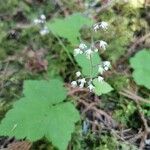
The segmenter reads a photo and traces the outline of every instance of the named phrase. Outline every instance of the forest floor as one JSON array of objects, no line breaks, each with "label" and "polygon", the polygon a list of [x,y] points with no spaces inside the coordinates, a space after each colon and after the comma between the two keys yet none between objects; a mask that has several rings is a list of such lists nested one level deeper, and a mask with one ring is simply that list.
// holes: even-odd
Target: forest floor
[{"label": "forest floor", "polygon": [[[149,111],[150,90],[143,85],[137,84],[132,76],[133,70],[131,66],[130,59],[134,57],[137,53],[143,50],[150,51],[150,6],[146,0],[143,6],[136,7],[131,4],[126,3],[122,1],[116,2],[102,0],[101,2],[97,1],[89,1],[85,2],[81,0],[46,0],[8,0],[4,1],[0,1],[0,85],[0,120],[2,120],[9,109],[12,108],[12,104],[22,96],[22,89],[23,81],[27,79],[46,79],[49,77],[61,76],[65,82],[65,84],[69,91],[69,95],[74,97],[76,106],[80,113],[82,120],[76,127],[76,132],[72,135],[72,139],[69,144],[68,150],[130,150],[145,149],[150,150],[150,109]],[[107,82],[113,87],[113,91],[109,93],[97,96],[86,89],[82,89],[78,88],[72,89],[70,84],[74,77],[75,72],[79,69],[77,64],[74,66],[58,40],[51,32],[43,36],[39,34],[39,28],[33,25],[33,20],[42,14],[45,14],[47,22],[54,18],[63,18],[78,12],[80,12],[87,15],[97,22],[104,20],[110,22],[111,26],[108,33],[100,35],[96,35],[95,39],[104,38],[109,44],[108,49],[105,53],[101,53],[101,58],[111,61],[112,67],[104,76]],[[0,148],[4,150],[6,149],[11,150],[50,150],[54,149],[50,143],[43,139],[33,143],[23,140],[18,141],[12,138],[0,136]],[[86,27],[80,30],[82,39],[89,41],[90,31]],[[63,44],[70,49],[71,56],[74,49],[67,40],[62,37],[60,39]],[[84,129],[86,123],[89,127],[84,135],[79,132]]]}]

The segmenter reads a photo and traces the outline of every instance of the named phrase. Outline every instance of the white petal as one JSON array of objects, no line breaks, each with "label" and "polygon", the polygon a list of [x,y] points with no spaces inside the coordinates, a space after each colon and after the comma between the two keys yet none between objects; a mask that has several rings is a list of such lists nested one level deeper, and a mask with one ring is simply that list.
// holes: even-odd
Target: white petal
[{"label": "white petal", "polygon": [[90,85],[86,88],[90,88],[89,89],[91,93],[95,87],[91,84],[88,84]]},{"label": "white petal", "polygon": [[98,81],[101,82],[105,79],[104,78],[100,76],[98,76]]},{"label": "white petal", "polygon": [[108,69],[111,65],[112,64],[108,61],[104,61],[103,64],[104,67],[108,67]]},{"label": "white petal", "polygon": [[98,72],[101,74],[103,74],[104,70],[104,68],[100,65],[99,64]]},{"label": "white petal", "polygon": [[93,27],[93,28],[96,33],[99,28],[99,25],[97,24],[96,23]]},{"label": "white petal", "polygon": [[40,30],[40,34],[43,35],[45,35],[49,33],[49,31],[47,27],[44,27],[44,28]]},{"label": "white petal", "polygon": [[90,57],[93,52],[91,49],[89,49],[85,51],[85,53],[88,59],[90,59]]},{"label": "white petal", "polygon": [[101,46],[99,47],[105,50],[107,45],[108,44],[104,41],[100,40],[99,46]]},{"label": "white petal", "polygon": [[72,87],[76,87],[77,86],[77,82],[76,81],[72,81],[71,84]]},{"label": "white petal", "polygon": [[80,49],[84,49],[88,47],[83,43],[82,42],[79,46]]},{"label": "white petal", "polygon": [[35,25],[42,23],[40,22],[42,21],[38,19],[34,19],[34,21],[33,21]]},{"label": "white petal", "polygon": [[81,54],[83,53],[79,48],[75,48],[77,49],[74,49],[74,56],[78,56],[76,55]]},{"label": "white petal", "polygon": [[78,82],[83,83],[83,84],[87,82],[86,81],[85,78],[81,78],[83,79],[79,79]]},{"label": "white petal", "polygon": [[77,73],[76,71],[76,76],[79,77],[81,76],[81,72],[79,70]]},{"label": "white petal", "polygon": [[96,48],[95,47],[94,52],[98,52],[98,49]]},{"label": "white petal", "polygon": [[39,17],[43,20],[47,19],[45,18],[47,17],[43,14]]},{"label": "white petal", "polygon": [[105,30],[108,28],[108,23],[103,21],[102,21],[99,26],[101,28]]},{"label": "white petal", "polygon": [[82,88],[84,87],[84,83],[80,83],[79,87]]}]

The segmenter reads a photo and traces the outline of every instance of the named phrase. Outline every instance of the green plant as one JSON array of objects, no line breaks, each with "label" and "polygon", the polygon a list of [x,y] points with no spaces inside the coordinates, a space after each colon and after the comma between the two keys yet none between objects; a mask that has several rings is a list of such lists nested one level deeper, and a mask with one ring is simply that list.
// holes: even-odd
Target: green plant
[{"label": "green plant", "polygon": [[74,46],[78,45],[80,42],[79,40],[80,36],[80,32],[79,32],[82,26],[83,27],[85,25],[87,26],[92,25],[92,21],[88,17],[84,17],[81,13],[74,13],[73,15],[69,16],[64,19],[54,19],[53,22],[48,22],[47,25],[50,31],[52,31],[54,35],[57,35],[61,37],[65,38]]},{"label": "green plant", "polygon": [[0,135],[14,136],[18,139],[28,138],[28,140],[35,141],[42,138],[42,137],[46,137],[55,146],[61,150],[66,150],[68,143],[71,138],[71,134],[74,130],[74,123],[78,121],[80,117],[77,111],[74,107],[71,102],[62,102],[66,99],[67,93],[66,89],[63,86],[63,82],[57,79],[53,79],[49,81],[42,80],[40,81],[28,80],[24,82],[24,89],[23,91],[24,97],[18,101],[13,104],[13,109],[9,110],[5,117],[2,121],[0,125]]},{"label": "green plant", "polygon": [[[133,102],[129,102],[126,106],[123,102],[122,100],[120,104],[118,104],[120,108],[116,110],[114,114],[114,118],[115,118],[120,122],[125,125],[126,125],[131,121],[130,118],[136,110],[136,108]],[[131,125],[134,126],[134,125],[135,124]]]},{"label": "green plant", "polygon": [[150,61],[150,51],[149,53],[148,49],[144,49],[142,50],[136,54],[133,58],[130,59],[130,62],[131,66],[134,70],[133,74],[132,74],[135,81],[138,85],[142,85],[149,89],[150,89],[150,65],[149,67]]},{"label": "green plant", "polygon": [[[74,49],[74,56],[76,61],[81,68],[82,70],[82,75],[89,79],[88,86],[91,92],[93,86],[95,88],[94,92],[99,95],[108,93],[109,92],[113,89],[109,84],[104,81],[100,83],[101,82],[96,82],[104,79],[100,76],[98,76],[98,74],[102,74],[105,70],[107,71],[110,67],[110,62],[106,61],[102,62],[98,52],[98,50],[94,44],[99,43],[100,50],[101,49],[105,50],[107,45],[108,44],[104,41],[101,40],[94,42],[93,39],[91,45],[87,43],[87,45],[82,42],[80,43],[81,40],[79,40],[81,35],[80,34],[80,30],[83,25],[91,26],[93,21],[79,13],[75,13],[75,14],[69,16],[64,19],[54,19],[54,22],[47,22],[46,24],[46,28],[49,29],[45,31],[43,35],[45,35],[45,33],[48,33],[48,30],[53,33],[53,34],[66,52],[73,64],[74,62],[72,56],[71,57],[70,52],[68,49],[64,44],[60,38],[61,37],[65,38],[74,46],[78,45],[80,42],[79,48]],[[102,23],[98,23],[94,24],[92,28],[89,28],[97,32],[100,28],[103,30],[107,30],[108,24],[105,22],[100,22]],[[45,20],[45,15],[44,17],[44,22],[43,21],[42,19],[35,20],[39,25],[41,21],[42,21],[42,25],[46,21]],[[85,84],[85,78],[77,80],[80,81],[78,82],[83,81]],[[77,84],[76,81],[72,81],[74,87]],[[92,79],[96,78],[98,79],[92,82]],[[92,40],[93,38],[93,34],[91,38]],[[60,28],[63,26],[65,28]],[[81,84],[81,85],[85,86],[82,84]],[[43,25],[42,26],[43,29]]]}]

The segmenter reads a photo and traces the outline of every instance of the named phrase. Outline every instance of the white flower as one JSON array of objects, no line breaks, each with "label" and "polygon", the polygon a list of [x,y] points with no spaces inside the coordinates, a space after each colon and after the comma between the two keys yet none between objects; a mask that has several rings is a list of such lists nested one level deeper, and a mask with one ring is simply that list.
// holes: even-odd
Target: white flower
[{"label": "white flower", "polygon": [[98,76],[98,81],[101,82],[105,79],[104,78],[100,76]]},{"label": "white flower", "polygon": [[104,69],[100,64],[98,67],[98,71],[101,75],[102,73],[103,75]]},{"label": "white flower", "polygon": [[43,20],[46,20],[46,16],[43,14],[39,17]]},{"label": "white flower", "polygon": [[99,46],[101,46],[99,47],[105,50],[107,45],[108,44],[104,41],[100,40]]},{"label": "white flower", "polygon": [[85,78],[81,78],[83,79],[79,79],[78,82],[85,84],[86,82]]},{"label": "white flower", "polygon": [[84,86],[84,83],[80,83],[79,86],[81,88],[85,87]]},{"label": "white flower", "polygon": [[103,66],[106,67],[110,68],[111,64],[109,61],[103,61]]},{"label": "white flower", "polygon": [[86,83],[86,82],[85,78],[81,78],[83,79],[79,79],[78,82],[80,83],[79,86],[81,88],[83,88],[85,83]]},{"label": "white flower", "polygon": [[71,84],[72,87],[76,87],[77,86],[77,82],[76,81],[72,81]]},{"label": "white flower", "polygon": [[76,55],[81,54],[83,53],[82,50],[79,49],[79,48],[75,48],[77,49],[74,49],[74,56],[78,56]]},{"label": "white flower", "polygon": [[76,71],[76,76],[79,77],[81,76],[81,72],[79,70],[77,73]]},{"label": "white flower", "polygon": [[105,30],[109,29],[108,28],[108,24],[109,23],[102,21],[99,26],[101,28]]},{"label": "white flower", "polygon": [[91,93],[95,87],[91,84],[89,84],[87,88],[90,90]]},{"label": "white flower", "polygon": [[41,20],[39,19],[34,19],[34,21],[33,21],[35,25],[37,25],[41,23]]},{"label": "white flower", "polygon": [[110,62],[108,61],[103,61],[103,65],[109,67],[110,67]]},{"label": "white flower", "polygon": [[49,33],[49,31],[47,27],[44,27],[44,28],[40,30],[40,33],[42,36],[45,35]]},{"label": "white flower", "polygon": [[81,88],[83,88],[85,83],[86,83],[86,82],[85,78],[81,78],[83,79],[79,79],[78,82],[80,83],[79,86]]},{"label": "white flower", "polygon": [[110,70],[108,69],[112,66],[111,65],[109,61],[105,61],[104,60],[103,65],[105,71]]},{"label": "white flower", "polygon": [[88,84],[89,85],[94,81],[91,79],[89,79]]},{"label": "white flower", "polygon": [[82,42],[79,46],[80,49],[84,49],[88,47],[83,43]]},{"label": "white flower", "polygon": [[90,55],[94,52],[90,49],[89,49],[85,51],[85,53],[88,59],[90,59]]},{"label": "white flower", "polygon": [[148,145],[150,145],[150,139],[147,139],[146,141],[145,139],[145,143]]},{"label": "white flower", "polygon": [[96,33],[99,28],[99,26],[100,25],[96,24],[93,26],[93,29]]},{"label": "white flower", "polygon": [[96,48],[95,47],[94,52],[98,52],[98,49]]},{"label": "white flower", "polygon": [[104,67],[104,70],[107,71],[109,70],[109,67],[105,66],[107,67]]}]

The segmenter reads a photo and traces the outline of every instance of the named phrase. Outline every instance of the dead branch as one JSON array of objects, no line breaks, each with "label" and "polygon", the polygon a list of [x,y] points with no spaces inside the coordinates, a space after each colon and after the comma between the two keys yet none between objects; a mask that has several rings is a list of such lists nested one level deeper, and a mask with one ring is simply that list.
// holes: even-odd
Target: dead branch
[{"label": "dead branch", "polygon": [[[148,125],[147,121],[145,117],[139,102],[144,102],[146,101],[142,98],[131,92],[127,90],[124,90],[124,92],[120,92],[120,94],[127,97],[131,99],[136,103],[137,109],[139,113],[141,119],[143,123],[144,129],[141,140],[140,145],[140,150],[143,150],[145,145],[145,140],[146,140],[149,133],[150,133],[150,129]],[[147,99],[146,102],[148,102]]]}]

